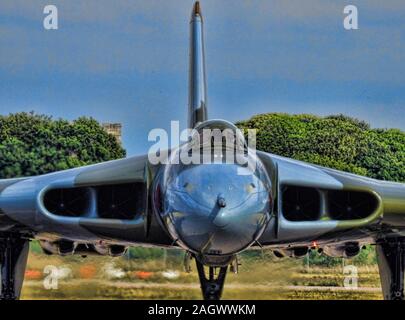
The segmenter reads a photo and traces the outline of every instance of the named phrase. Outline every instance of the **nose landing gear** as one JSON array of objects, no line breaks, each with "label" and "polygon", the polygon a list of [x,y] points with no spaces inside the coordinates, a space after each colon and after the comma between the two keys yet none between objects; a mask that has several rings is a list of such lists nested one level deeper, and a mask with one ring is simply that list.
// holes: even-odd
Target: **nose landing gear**
[{"label": "nose landing gear", "polygon": [[[201,286],[202,293],[205,300],[219,300],[221,297],[226,276],[227,272],[228,266],[214,267],[209,266],[209,274],[207,279],[205,270],[203,264],[196,259],[195,259]],[[217,269],[220,269],[217,275],[215,274]]]}]

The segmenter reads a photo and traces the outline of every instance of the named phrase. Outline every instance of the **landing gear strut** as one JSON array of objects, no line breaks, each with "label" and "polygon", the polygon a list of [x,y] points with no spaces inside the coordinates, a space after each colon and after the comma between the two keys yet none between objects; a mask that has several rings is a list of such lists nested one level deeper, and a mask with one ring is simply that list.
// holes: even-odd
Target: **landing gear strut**
[{"label": "landing gear strut", "polygon": [[[228,266],[217,267],[217,268],[213,267],[209,267],[209,275],[208,279],[207,279],[203,264],[196,259],[196,264],[200,281],[203,296],[205,300],[219,300],[221,297],[228,267]],[[215,273],[216,269],[219,269],[219,272],[216,276]]]},{"label": "landing gear strut", "polygon": [[384,298],[387,300],[404,300],[404,281],[405,259],[405,239],[403,238],[386,239],[383,242],[377,243],[376,250],[381,282]]},{"label": "landing gear strut", "polygon": [[0,295],[0,300],[14,300],[19,299],[21,291],[29,249],[29,241],[18,236],[8,234],[6,235],[0,235],[0,266],[1,270]]}]

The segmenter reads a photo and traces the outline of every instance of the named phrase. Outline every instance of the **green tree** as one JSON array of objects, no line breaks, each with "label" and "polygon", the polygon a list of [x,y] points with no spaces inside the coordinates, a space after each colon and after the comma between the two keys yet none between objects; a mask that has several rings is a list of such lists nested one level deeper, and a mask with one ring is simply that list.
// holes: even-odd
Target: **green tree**
[{"label": "green tree", "polygon": [[72,122],[60,119],[56,120],[44,115],[23,112],[0,117],[0,178],[7,178],[37,175],[115,159],[125,157],[125,151],[111,134],[106,133],[95,119],[82,117]]},{"label": "green tree", "polygon": [[337,115],[325,117],[319,117],[312,115],[293,115],[272,113],[253,116],[250,120],[238,122],[237,126],[242,129],[257,129],[256,141],[258,150],[264,151],[316,164],[378,179],[405,182],[405,133],[397,129],[372,129],[369,125],[362,121],[342,115]]}]

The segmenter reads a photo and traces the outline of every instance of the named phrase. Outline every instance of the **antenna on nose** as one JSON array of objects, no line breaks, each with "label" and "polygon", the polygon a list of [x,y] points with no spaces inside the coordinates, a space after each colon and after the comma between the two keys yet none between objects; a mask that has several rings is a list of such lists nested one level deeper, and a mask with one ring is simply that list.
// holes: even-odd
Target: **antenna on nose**
[{"label": "antenna on nose", "polygon": [[190,25],[190,42],[189,65],[189,97],[188,120],[188,127],[193,128],[200,123],[207,120],[206,91],[205,57],[204,46],[203,26],[203,22],[200,3],[197,0],[194,4],[191,16]]},{"label": "antenna on nose", "polygon": [[225,198],[221,195],[219,195],[217,199],[217,203],[220,208],[224,208],[226,207],[226,203]]}]

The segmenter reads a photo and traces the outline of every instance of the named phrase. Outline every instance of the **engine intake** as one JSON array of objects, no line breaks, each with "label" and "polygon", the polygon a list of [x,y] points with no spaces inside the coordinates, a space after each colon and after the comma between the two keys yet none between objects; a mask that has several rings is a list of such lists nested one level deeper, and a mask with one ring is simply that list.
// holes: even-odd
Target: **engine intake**
[{"label": "engine intake", "polygon": [[314,188],[291,186],[284,186],[282,193],[282,206],[283,214],[286,219],[290,221],[315,221],[319,219],[321,214],[320,207],[320,203],[321,201],[319,192]]}]

